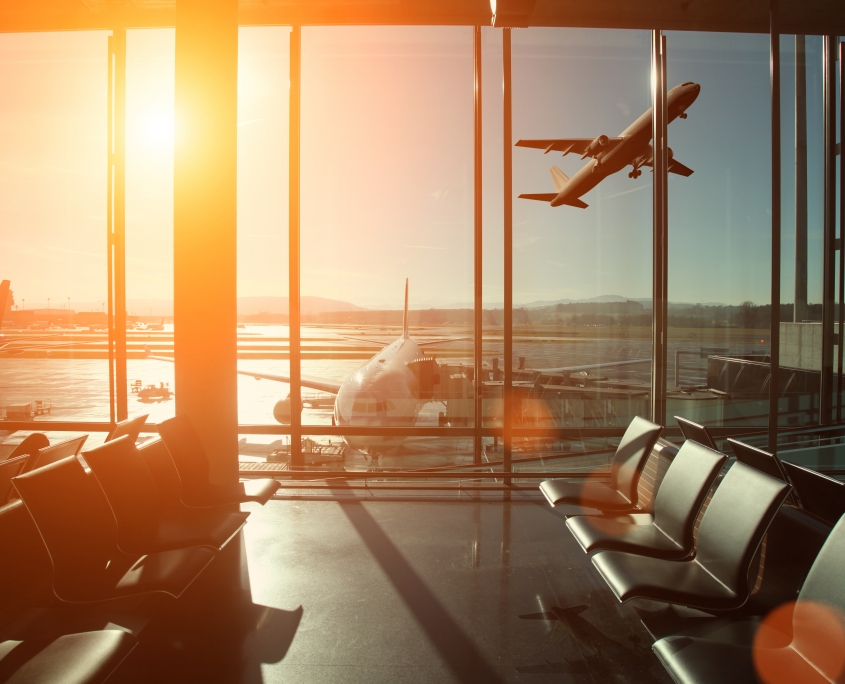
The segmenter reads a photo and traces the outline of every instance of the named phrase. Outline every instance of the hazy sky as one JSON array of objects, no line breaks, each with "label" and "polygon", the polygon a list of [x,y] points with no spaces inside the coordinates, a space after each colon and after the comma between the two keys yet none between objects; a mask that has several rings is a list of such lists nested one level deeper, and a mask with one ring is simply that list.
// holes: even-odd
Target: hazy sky
[{"label": "hazy sky", "polygon": [[[411,277],[411,306],[448,305],[472,300],[472,30],[465,27],[347,27],[303,30],[302,192],[302,293],[346,300],[367,306],[400,306],[404,277]],[[11,278],[18,305],[94,303],[105,301],[106,126],[106,33],[0,35],[0,278]],[[690,178],[670,177],[670,298],[675,301],[769,302],[770,177],[768,35],[671,33],[667,35],[669,87],[690,79],[703,88],[687,119],[670,125],[670,144],[679,159],[696,171]],[[648,170],[637,181],[620,172],[586,195],[587,210],[514,199],[514,302],[609,295],[649,297],[651,288],[651,179]],[[533,29],[513,32],[513,138],[615,136],[649,106],[649,32]],[[275,27],[240,30],[238,239],[239,295],[287,295],[288,139],[289,30]],[[127,65],[127,285],[131,299],[169,299],[172,295],[172,143],[174,30],[129,31]],[[484,28],[484,301],[502,302],[502,170],[501,31]],[[821,40],[813,37],[808,44],[808,120],[810,127],[810,299],[817,302],[820,289]],[[783,39],[784,100],[784,302],[792,299],[793,39]],[[551,192],[548,168],[554,163],[571,176],[583,163],[577,157],[514,149],[514,192]]]}]

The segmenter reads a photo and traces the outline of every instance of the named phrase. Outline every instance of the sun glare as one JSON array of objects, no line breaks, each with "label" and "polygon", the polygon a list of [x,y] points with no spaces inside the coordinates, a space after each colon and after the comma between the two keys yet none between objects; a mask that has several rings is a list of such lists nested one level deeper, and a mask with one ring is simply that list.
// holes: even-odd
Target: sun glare
[{"label": "sun glare", "polygon": [[148,144],[163,145],[172,145],[174,138],[174,120],[172,114],[169,116],[162,112],[152,113],[145,118],[142,129],[144,138]]}]

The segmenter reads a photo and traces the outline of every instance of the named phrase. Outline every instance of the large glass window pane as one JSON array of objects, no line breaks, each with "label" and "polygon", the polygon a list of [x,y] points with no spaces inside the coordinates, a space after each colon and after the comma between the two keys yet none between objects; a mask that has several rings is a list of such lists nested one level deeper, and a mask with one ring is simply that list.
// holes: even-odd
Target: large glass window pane
[{"label": "large glass window pane", "polygon": [[[652,212],[651,178],[647,167],[632,179],[633,163],[648,160],[650,131],[644,129],[642,140],[621,142],[635,130],[632,126],[650,107],[650,34],[642,31],[531,29],[513,32],[513,182],[515,195],[530,194],[536,198],[515,198],[513,219],[514,309],[514,359],[501,359],[500,364],[513,363],[515,384],[514,427],[625,428],[634,416],[649,414],[651,338]],[[598,453],[592,462],[604,465],[608,447],[603,437],[576,441],[514,439],[514,461],[555,458],[547,464],[567,470],[581,453]],[[550,206],[555,197],[566,199],[569,204]],[[624,156],[610,157],[617,144]]]},{"label": "large glass window pane", "polygon": [[171,29],[127,30],[126,47],[126,234],[127,350],[128,416],[149,414],[148,422],[156,423],[175,415],[174,365],[165,361],[145,358],[147,351],[160,356],[173,356],[173,160],[175,53],[175,31]]},{"label": "large glass window pane", "polygon": [[[301,292],[304,424],[342,423],[363,426],[472,425],[472,379],[467,371],[472,362],[473,263],[473,104],[472,29],[467,27],[323,27],[302,29],[302,229]],[[305,383],[309,377],[349,383],[339,396],[334,414],[332,397]],[[401,340],[406,277],[409,281],[410,340]],[[370,457],[395,457],[397,447],[364,447]],[[357,370],[372,359],[366,370]]]},{"label": "large glass window pane", "polygon": [[104,308],[106,300],[107,32],[70,32],[64,33],[0,34],[0,90],[3,101],[0,117],[0,281],[9,279],[14,298],[4,315],[0,352],[0,418],[19,419],[101,420],[109,415],[108,371]]},{"label": "large glass window pane", "polygon": [[781,231],[780,390],[778,423],[781,427],[811,425],[819,423],[819,399],[822,351],[823,215],[823,101],[822,40],[820,36],[781,36]]},{"label": "large glass window pane", "polygon": [[[771,250],[771,186],[769,41],[766,35],[671,32],[667,34],[667,88],[669,92],[669,144],[673,153],[669,176],[669,239],[667,425],[675,426],[675,414],[708,425],[767,425],[768,405]],[[680,106],[673,103],[687,82],[700,85],[700,94],[681,115]]]},{"label": "large glass window pane", "polygon": [[[290,27],[259,27],[239,29],[238,135],[238,370],[287,378],[289,370],[288,287],[289,89]],[[278,420],[289,423],[280,411],[290,391],[288,383],[238,375],[238,409],[240,424],[278,424]],[[264,459],[261,455],[275,442],[290,444],[288,437],[251,435],[241,441],[241,459]]]}]

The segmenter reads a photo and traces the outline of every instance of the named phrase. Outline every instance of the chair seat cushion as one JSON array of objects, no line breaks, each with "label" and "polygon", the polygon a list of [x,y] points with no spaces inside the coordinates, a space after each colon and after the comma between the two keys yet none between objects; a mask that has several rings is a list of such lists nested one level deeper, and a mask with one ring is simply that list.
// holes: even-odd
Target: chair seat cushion
[{"label": "chair seat cushion", "polygon": [[121,539],[121,546],[125,551],[158,552],[197,546],[207,546],[219,550],[246,524],[246,516],[238,513],[228,513],[205,512],[195,513],[191,511],[178,510],[163,512],[149,539],[145,540],[143,547],[134,546],[130,541],[125,544]]},{"label": "chair seat cushion", "polygon": [[582,548],[587,552],[598,550],[614,550],[667,559],[680,559],[688,556],[691,549],[685,549],[667,536],[654,524],[637,525],[594,516],[574,516],[567,519],[566,524]]},{"label": "chair seat cushion", "polygon": [[114,597],[150,592],[162,592],[178,598],[213,559],[215,554],[211,549],[200,547],[193,547],[150,554],[138,559],[128,570],[121,574],[115,585],[112,593]]},{"label": "chair seat cushion", "polygon": [[540,488],[546,498],[552,506],[560,504],[572,504],[607,511],[625,511],[634,509],[633,504],[617,490],[606,484],[595,482],[571,482],[564,480],[547,480],[541,483]]},{"label": "chair seat cushion", "polygon": [[727,609],[742,606],[743,600],[694,561],[673,561],[613,551],[601,551],[593,556],[591,560],[619,600],[623,602],[635,598],[644,598],[704,609]]},{"label": "chair seat cushion", "polygon": [[[653,646],[654,651],[667,671],[678,684],[753,684],[759,681],[773,681],[771,675],[776,673],[776,681],[797,682],[804,684],[829,684],[829,680],[823,676],[796,651],[790,647],[755,649],[747,646],[683,636],[672,636],[657,641]],[[754,661],[764,671],[758,674]]]},{"label": "chair seat cushion", "polygon": [[186,505],[204,507],[250,502],[257,502],[263,505],[268,501],[279,488],[280,484],[277,480],[268,478],[252,479],[245,482],[238,482],[231,485],[210,485],[200,488],[184,488],[182,495],[182,500]]},{"label": "chair seat cushion", "polygon": [[9,641],[0,643],[0,681],[9,684],[53,684],[58,681],[64,684],[97,684],[104,681],[133,648],[136,640],[130,635],[118,630],[99,631],[65,635],[45,644],[29,640],[21,642]]}]

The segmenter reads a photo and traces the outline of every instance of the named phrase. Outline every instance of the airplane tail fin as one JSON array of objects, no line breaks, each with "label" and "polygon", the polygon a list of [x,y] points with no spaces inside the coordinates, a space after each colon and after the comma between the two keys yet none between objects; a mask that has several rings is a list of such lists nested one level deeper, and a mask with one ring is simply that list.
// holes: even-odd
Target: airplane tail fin
[{"label": "airplane tail fin", "polygon": [[559,193],[565,186],[569,182],[569,178],[556,166],[551,166],[550,172],[555,189]]},{"label": "airplane tail fin", "polygon": [[405,289],[404,309],[403,326],[403,339],[409,339],[409,322],[408,299],[408,278],[406,278]]}]

